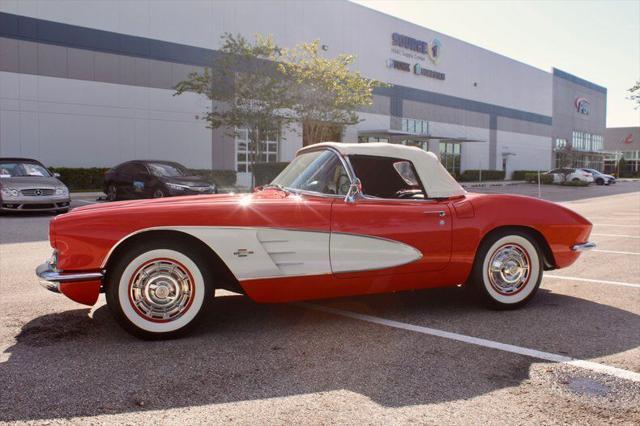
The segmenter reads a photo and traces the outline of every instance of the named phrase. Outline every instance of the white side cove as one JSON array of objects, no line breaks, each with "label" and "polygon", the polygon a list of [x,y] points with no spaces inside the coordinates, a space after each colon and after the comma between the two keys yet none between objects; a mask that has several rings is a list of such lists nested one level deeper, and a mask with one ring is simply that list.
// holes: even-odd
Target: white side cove
[{"label": "white side cove", "polygon": [[267,228],[205,227],[163,227],[154,229],[171,229],[189,234],[203,241],[217,253],[238,280],[329,274],[333,272],[349,272],[387,268],[409,263],[421,258],[423,254],[414,248],[403,243],[379,238],[360,235]]},{"label": "white side cove", "polygon": [[346,272],[382,269],[407,264],[422,258],[422,253],[413,247],[400,242],[380,238],[340,233],[332,233],[330,242],[331,264],[333,272]]}]

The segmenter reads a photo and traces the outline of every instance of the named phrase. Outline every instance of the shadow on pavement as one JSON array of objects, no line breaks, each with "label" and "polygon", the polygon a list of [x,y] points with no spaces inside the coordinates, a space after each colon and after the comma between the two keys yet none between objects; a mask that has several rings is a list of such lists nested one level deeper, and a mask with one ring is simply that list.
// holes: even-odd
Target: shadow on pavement
[{"label": "shadow on pavement", "polygon": [[[344,390],[362,395],[387,408],[466,399],[518,384],[528,378],[530,365],[540,360],[326,314],[294,305],[258,305],[241,296],[223,296],[215,300],[204,322],[195,333],[184,339],[160,342],[144,342],[131,337],[119,328],[105,306],[98,308],[91,319],[87,308],[41,316],[23,326],[14,345],[7,350],[8,360],[0,365],[0,421],[52,419],[205,405]],[[545,350],[564,350],[575,356],[589,358],[618,353],[640,345],[640,315],[581,299],[542,290],[532,304],[521,310],[509,312],[488,311],[462,298],[460,288],[326,301],[321,303],[395,319],[406,319],[440,329],[456,331]]]}]

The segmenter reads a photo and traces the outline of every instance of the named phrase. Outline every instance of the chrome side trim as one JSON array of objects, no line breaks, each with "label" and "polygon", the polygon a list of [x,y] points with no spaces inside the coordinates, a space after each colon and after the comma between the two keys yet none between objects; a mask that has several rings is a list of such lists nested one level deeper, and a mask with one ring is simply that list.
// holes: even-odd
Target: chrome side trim
[{"label": "chrome side trim", "polygon": [[47,261],[36,268],[36,275],[42,280],[46,282],[43,286],[49,290],[59,292],[59,283],[90,281],[102,279],[104,274],[101,272],[91,272],[65,273],[54,270]]},{"label": "chrome side trim", "polygon": [[596,247],[596,244],[592,242],[587,242],[585,243],[573,245],[571,250],[580,252],[581,251],[586,251],[592,249]]}]

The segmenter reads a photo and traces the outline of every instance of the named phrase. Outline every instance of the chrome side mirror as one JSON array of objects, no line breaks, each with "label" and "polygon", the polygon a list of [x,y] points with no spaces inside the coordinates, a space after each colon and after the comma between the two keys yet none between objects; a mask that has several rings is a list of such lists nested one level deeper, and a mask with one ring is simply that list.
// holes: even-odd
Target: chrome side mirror
[{"label": "chrome side mirror", "polygon": [[58,178],[62,177],[61,176],[60,173],[55,172],[54,174],[53,172],[53,177]]},{"label": "chrome side mirror", "polygon": [[355,178],[353,182],[350,184],[349,189],[345,197],[345,202],[350,203],[354,203],[362,194],[362,185],[360,179],[356,178]]}]

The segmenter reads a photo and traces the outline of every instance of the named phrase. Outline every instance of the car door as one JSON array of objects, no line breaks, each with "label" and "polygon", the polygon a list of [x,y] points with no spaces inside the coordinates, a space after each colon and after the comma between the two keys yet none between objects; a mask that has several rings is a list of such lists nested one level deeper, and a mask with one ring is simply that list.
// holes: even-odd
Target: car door
[{"label": "car door", "polygon": [[115,172],[114,183],[116,186],[118,194],[120,198],[131,198],[131,192],[130,188],[132,175],[131,174],[132,167],[132,163],[128,162],[118,166]]},{"label": "car door", "polygon": [[360,273],[380,272],[386,270],[392,273],[430,271],[442,270],[449,264],[451,256],[452,220],[448,201],[422,200],[397,200],[366,198],[361,198],[352,203],[341,200],[335,200],[332,206],[330,252],[333,274],[349,273],[350,276]]},{"label": "car door", "polygon": [[450,263],[452,244],[452,226],[451,213],[448,200],[429,199],[410,161],[381,157],[352,156],[350,162],[357,177],[361,179],[363,196],[352,202],[342,199],[335,200],[332,206],[330,251],[332,263],[332,271],[336,274],[348,273],[353,274],[368,273],[372,271],[407,272],[434,271],[443,269]]}]

